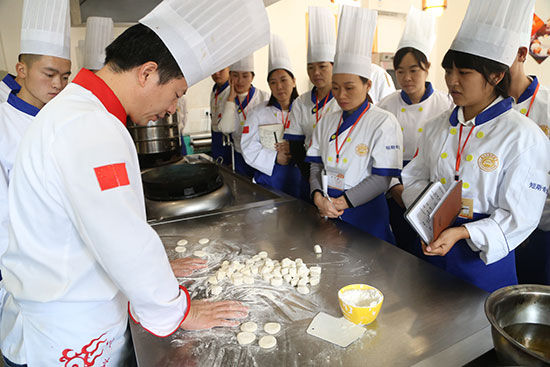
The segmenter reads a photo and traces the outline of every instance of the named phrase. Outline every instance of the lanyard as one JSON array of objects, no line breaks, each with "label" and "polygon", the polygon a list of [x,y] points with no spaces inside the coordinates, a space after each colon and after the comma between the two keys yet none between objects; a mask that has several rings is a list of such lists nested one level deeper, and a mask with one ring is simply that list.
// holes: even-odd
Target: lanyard
[{"label": "lanyard", "polygon": [[459,138],[455,168],[455,181],[459,181],[459,172],[461,161],[462,154],[469,139],[475,127],[475,125],[471,128],[463,145],[461,150],[461,140],[463,128],[463,126],[461,123],[460,127]]},{"label": "lanyard", "polygon": [[362,117],[370,108],[370,102],[367,107],[359,116],[354,123],[351,128],[350,128],[346,137],[340,146],[339,148],[338,143],[338,138],[339,130],[341,126],[343,119],[343,113],[338,124],[338,126],[335,135],[335,139],[336,159],[336,163],[339,163],[339,157],[340,153],[348,139],[351,133],[359,121]]},{"label": "lanyard", "polygon": [[526,117],[528,117],[531,109],[534,102],[540,86],[540,83],[538,83],[534,93],[531,99],[531,100],[527,113],[526,112]]},{"label": "lanyard", "polygon": [[[240,109],[243,115],[245,121],[247,119],[246,114],[244,108],[241,103],[238,96],[236,96],[237,102]],[[250,89],[247,95],[246,102],[246,109],[248,106],[250,96]]]},{"label": "lanyard", "polygon": [[284,112],[281,108],[282,121],[283,127],[284,125],[285,130],[289,128],[290,123],[289,119],[290,109],[287,114],[286,118],[286,120],[284,116]]},{"label": "lanyard", "polygon": [[[315,94],[315,100],[316,110],[315,108],[316,116],[316,123],[318,123],[320,119],[323,115],[321,114],[320,118],[318,112],[319,111],[318,102],[317,96]],[[323,104],[322,110],[326,105],[327,101],[330,94],[330,91],[324,99]]]}]

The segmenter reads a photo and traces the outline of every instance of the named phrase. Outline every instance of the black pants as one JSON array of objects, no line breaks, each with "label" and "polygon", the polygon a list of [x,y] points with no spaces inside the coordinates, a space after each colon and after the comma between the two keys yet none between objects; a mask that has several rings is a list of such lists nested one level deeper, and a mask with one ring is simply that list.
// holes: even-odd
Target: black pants
[{"label": "black pants", "polygon": [[393,198],[388,198],[387,200],[390,216],[390,224],[396,240],[396,245],[400,248],[408,252],[417,256],[421,253],[421,248],[419,248],[419,244],[416,233],[404,218],[405,209],[398,205]]}]

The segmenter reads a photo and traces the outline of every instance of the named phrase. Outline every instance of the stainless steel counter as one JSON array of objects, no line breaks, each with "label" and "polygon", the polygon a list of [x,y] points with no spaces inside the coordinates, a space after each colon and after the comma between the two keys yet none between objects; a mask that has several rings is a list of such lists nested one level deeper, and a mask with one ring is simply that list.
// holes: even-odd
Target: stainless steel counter
[{"label": "stainless steel counter", "polygon": [[[220,253],[209,258],[210,272],[232,253],[253,254],[261,250],[268,251],[271,258],[280,260],[285,257],[302,258],[306,264],[321,264],[323,271],[320,285],[313,287],[311,295],[303,296],[288,288],[277,294],[270,302],[274,307],[270,314],[284,325],[283,330],[277,337],[279,343],[275,350],[265,351],[253,346],[239,346],[235,341],[236,329],[221,328],[205,332],[187,332],[181,330],[166,339],[152,336],[131,322],[131,328],[139,366],[333,366],[445,366],[462,365],[486,352],[492,348],[489,324],[484,315],[483,304],[488,293],[466,283],[389,244],[374,238],[344,223],[321,219],[313,207],[301,201],[277,203],[263,206],[154,225],[163,240],[170,258],[175,256],[174,247],[178,239],[187,238],[191,245],[203,237],[211,238],[210,251]],[[385,298],[381,311],[376,321],[367,327],[367,335],[344,349],[306,334],[306,329],[313,316],[320,310],[340,318],[337,293],[341,287],[354,283],[366,283],[381,289]],[[254,295],[261,299],[260,290],[237,297],[249,305],[252,317],[260,307]],[[206,279],[206,272],[188,279],[184,284],[201,283]],[[319,243],[323,248],[323,254],[319,257],[313,253],[313,245]],[[200,287],[191,286],[194,295],[204,295]]]}]

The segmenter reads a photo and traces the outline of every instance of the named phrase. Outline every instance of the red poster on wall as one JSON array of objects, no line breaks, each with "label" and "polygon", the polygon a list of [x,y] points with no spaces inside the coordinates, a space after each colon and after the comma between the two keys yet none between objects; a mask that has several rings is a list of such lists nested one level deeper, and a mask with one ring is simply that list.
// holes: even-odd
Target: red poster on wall
[{"label": "red poster on wall", "polygon": [[546,23],[539,17],[535,14],[534,16],[531,37],[531,41],[529,51],[530,55],[540,64],[550,55],[550,19],[547,20]]}]

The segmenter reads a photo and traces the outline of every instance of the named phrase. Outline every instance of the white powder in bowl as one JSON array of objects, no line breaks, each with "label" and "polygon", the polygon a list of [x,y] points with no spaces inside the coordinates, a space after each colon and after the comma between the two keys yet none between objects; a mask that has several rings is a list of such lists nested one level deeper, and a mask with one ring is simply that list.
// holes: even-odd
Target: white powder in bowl
[{"label": "white powder in bowl", "polygon": [[341,296],[342,301],[351,306],[356,307],[373,307],[377,305],[381,300],[381,294],[377,291],[373,289],[355,289],[343,292]]}]

